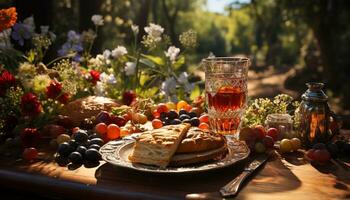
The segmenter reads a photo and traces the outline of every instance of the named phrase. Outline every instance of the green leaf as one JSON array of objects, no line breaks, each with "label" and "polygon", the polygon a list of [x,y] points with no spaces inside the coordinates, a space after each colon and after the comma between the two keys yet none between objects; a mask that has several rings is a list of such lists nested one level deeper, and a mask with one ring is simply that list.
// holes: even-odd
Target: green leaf
[{"label": "green leaf", "polygon": [[148,59],[157,65],[161,65],[161,66],[165,65],[165,62],[161,57],[148,55],[142,54],[143,57]]},{"label": "green leaf", "polygon": [[140,75],[140,85],[143,86],[150,78],[147,74],[143,73]]},{"label": "green leaf", "polygon": [[138,61],[141,63],[152,68],[156,67],[155,66],[155,64],[151,61],[147,59],[142,58]]},{"label": "green leaf", "polygon": [[192,101],[197,97],[201,95],[201,91],[198,85],[196,85],[194,89],[191,91],[190,98]]},{"label": "green leaf", "polygon": [[184,56],[180,56],[177,61],[173,64],[174,69],[176,70],[182,66],[185,62],[185,57]]}]

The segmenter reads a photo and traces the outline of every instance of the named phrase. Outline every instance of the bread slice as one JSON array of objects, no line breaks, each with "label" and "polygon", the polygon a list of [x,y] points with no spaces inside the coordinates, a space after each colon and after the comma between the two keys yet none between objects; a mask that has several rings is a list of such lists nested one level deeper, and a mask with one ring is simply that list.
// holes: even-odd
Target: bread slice
[{"label": "bread slice", "polygon": [[187,133],[186,136],[181,142],[176,152],[177,153],[190,153],[207,151],[215,149],[217,149],[224,146],[225,144],[225,139],[223,135],[217,133],[211,132],[207,130],[203,130],[197,127],[191,127]]},{"label": "bread slice", "polygon": [[158,166],[162,168],[166,168],[177,149],[180,143],[186,134],[191,125],[189,124],[180,124],[178,125],[171,125],[162,127],[162,128],[149,131],[143,133],[137,138],[134,146],[133,151],[129,156],[129,160],[134,163],[139,163]]}]

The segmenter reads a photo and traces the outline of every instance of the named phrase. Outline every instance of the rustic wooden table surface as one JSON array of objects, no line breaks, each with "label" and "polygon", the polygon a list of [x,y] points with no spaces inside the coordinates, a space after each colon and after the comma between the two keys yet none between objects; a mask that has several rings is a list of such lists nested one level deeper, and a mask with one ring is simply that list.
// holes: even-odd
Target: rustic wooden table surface
[{"label": "rustic wooden table surface", "polygon": [[[138,172],[116,167],[101,161],[98,166],[62,167],[56,163],[49,160],[27,164],[22,161],[8,161],[1,159],[0,170],[0,185],[15,191],[29,192],[58,198],[87,199],[184,199],[221,199],[219,192],[220,188],[242,172],[245,162],[228,168],[211,172],[181,175],[161,175]],[[324,199],[350,199],[350,161],[332,160],[329,164],[321,166],[312,165],[303,158],[303,153],[292,153],[282,157],[277,154],[271,157],[268,163],[249,180],[235,199],[264,199],[268,200],[297,199],[319,200]]]}]

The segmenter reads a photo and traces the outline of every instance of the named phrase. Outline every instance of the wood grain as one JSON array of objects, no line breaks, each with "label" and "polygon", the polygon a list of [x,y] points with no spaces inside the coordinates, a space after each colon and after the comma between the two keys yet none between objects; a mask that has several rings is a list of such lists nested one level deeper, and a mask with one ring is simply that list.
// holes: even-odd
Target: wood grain
[{"label": "wood grain", "polygon": [[[102,161],[98,166],[62,167],[56,163],[49,160],[28,164],[21,162],[16,162],[1,157],[0,172],[0,185],[18,190],[58,197],[67,197],[81,199],[183,199],[221,199],[218,190],[239,174],[243,170],[245,163],[240,163],[234,166],[220,170],[204,173],[181,175],[152,174],[133,171],[116,167]],[[339,160],[335,160],[325,165],[313,165],[303,158],[303,152],[286,154],[282,157],[276,153],[269,161],[252,179],[248,181],[235,199],[247,200],[252,199],[268,200],[295,199],[319,200],[326,199],[350,199],[350,163]]]}]

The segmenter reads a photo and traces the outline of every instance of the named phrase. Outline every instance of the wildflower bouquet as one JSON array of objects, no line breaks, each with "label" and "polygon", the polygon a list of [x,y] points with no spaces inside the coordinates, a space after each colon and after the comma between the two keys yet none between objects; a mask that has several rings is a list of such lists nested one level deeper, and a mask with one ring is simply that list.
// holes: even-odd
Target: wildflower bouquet
[{"label": "wildflower bouquet", "polygon": [[[106,49],[100,54],[93,56],[91,52],[99,28],[105,24],[102,15],[92,15],[91,20],[95,26],[95,30],[88,30],[81,33],[71,30],[67,34],[67,40],[57,52],[58,57],[52,61],[44,64],[43,60],[47,51],[57,38],[48,26],[41,26],[39,33],[35,32],[35,25],[34,18],[30,17],[20,22],[17,21],[17,14],[15,8],[0,10],[0,99],[2,111],[0,115],[0,131],[2,135],[9,134],[15,127],[15,132],[27,128],[41,128],[56,116],[64,105],[75,99],[91,95],[108,97],[118,100],[124,100],[126,105],[130,105],[137,96],[141,98],[151,98],[157,101],[178,101],[178,99],[192,99],[200,94],[199,87],[188,81],[189,73],[180,71],[182,66],[186,64],[185,56],[178,47],[171,45],[169,37],[164,33],[164,29],[159,25],[151,23],[144,29],[147,34],[142,37],[142,41],[138,43],[137,38],[140,28],[134,24],[130,28],[134,38],[134,43],[130,48],[119,44],[113,49]],[[196,46],[196,33],[190,30],[180,35],[179,40],[184,50],[189,50]],[[22,53],[17,47],[28,50]]]}]

